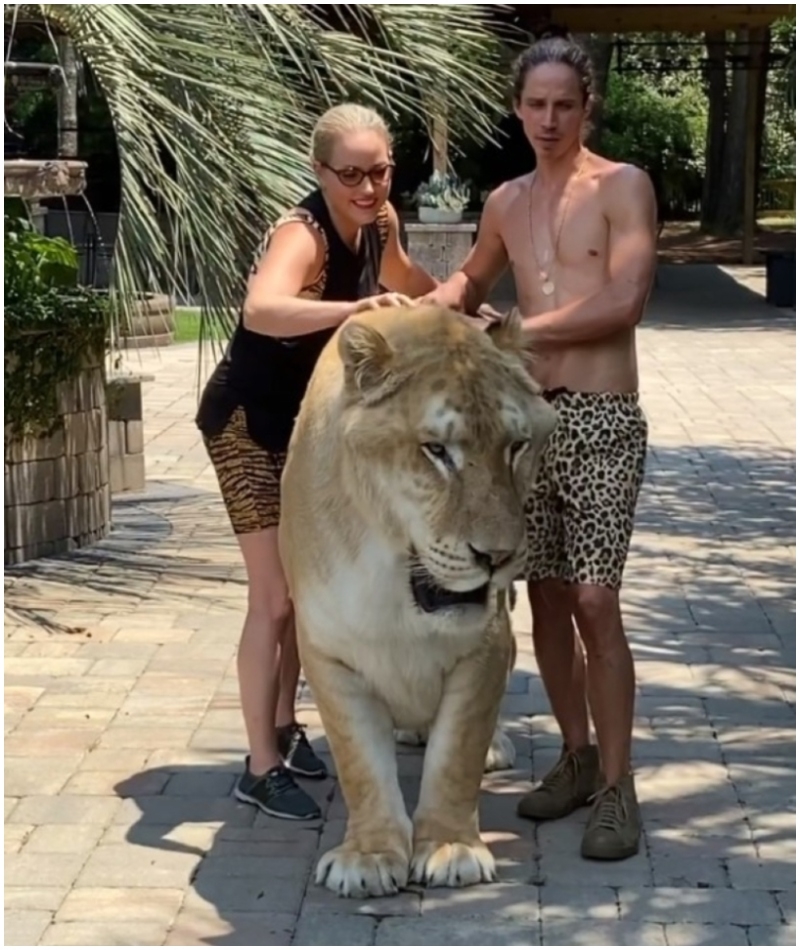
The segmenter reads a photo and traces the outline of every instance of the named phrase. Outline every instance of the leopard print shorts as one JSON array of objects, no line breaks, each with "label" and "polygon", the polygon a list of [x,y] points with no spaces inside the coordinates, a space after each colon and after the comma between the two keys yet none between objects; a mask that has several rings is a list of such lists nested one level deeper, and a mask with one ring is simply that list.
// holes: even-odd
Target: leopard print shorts
[{"label": "leopard print shorts", "polygon": [[225,428],[218,434],[204,439],[207,451],[216,472],[222,495],[235,535],[247,534],[278,526],[280,513],[280,481],[287,453],[269,451],[255,442],[249,434],[244,410],[240,407],[235,409]]},{"label": "leopard print shorts", "polygon": [[573,583],[597,585],[616,589],[620,587],[633,529],[635,509],[645,470],[648,426],[636,394],[602,393],[576,393],[564,389],[544,393],[559,414],[559,423],[548,442],[526,504],[528,551],[525,572],[528,581],[558,578]]}]

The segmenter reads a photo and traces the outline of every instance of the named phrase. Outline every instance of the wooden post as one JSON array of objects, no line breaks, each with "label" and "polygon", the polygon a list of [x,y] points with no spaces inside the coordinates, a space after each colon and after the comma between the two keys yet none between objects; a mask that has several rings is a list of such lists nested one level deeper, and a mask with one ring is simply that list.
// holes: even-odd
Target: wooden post
[{"label": "wooden post", "polygon": [[448,129],[446,115],[437,112],[433,115],[432,124],[433,169],[443,174],[447,172],[448,168]]},{"label": "wooden post", "polygon": [[745,265],[752,265],[755,260],[755,242],[757,207],[758,159],[758,101],[759,81],[758,58],[758,37],[757,30],[747,30],[748,43],[746,97],[746,123],[743,223],[742,260]]}]

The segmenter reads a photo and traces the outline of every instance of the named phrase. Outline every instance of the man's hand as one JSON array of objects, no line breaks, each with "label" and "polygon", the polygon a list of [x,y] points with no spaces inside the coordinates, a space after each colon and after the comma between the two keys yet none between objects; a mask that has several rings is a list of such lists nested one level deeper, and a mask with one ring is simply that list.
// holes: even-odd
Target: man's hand
[{"label": "man's hand", "polygon": [[452,289],[448,289],[446,284],[442,284],[428,293],[415,299],[415,304],[422,305],[429,305],[443,307],[449,309],[460,309],[458,306],[457,295]]}]

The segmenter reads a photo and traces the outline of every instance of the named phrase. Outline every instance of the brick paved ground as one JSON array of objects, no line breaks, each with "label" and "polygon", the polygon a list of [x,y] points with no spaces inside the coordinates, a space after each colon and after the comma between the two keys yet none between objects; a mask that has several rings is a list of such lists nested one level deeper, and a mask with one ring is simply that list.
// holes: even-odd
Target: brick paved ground
[{"label": "brick paved ground", "polygon": [[[197,363],[192,345],[143,354],[142,367],[156,376],[145,390],[148,488],[143,495],[115,498],[113,538],[92,550],[6,572],[5,945],[239,944],[363,945],[795,945],[794,485],[795,405],[794,316],[766,308],[748,287],[763,288],[758,272],[666,268],[641,338],[643,399],[651,424],[652,453],[628,575],[624,605],[639,677],[635,748],[646,835],[642,854],[627,862],[607,866],[582,862],[577,853],[584,814],[537,828],[514,817],[516,796],[553,763],[559,745],[531,654],[527,608],[518,608],[519,660],[504,711],[519,750],[518,770],[486,779],[481,824],[499,860],[501,883],[460,892],[413,892],[371,903],[341,901],[308,883],[315,857],[341,837],[345,812],[334,782],[310,786],[325,808],[325,821],[299,827],[259,817],[230,797],[244,747],[236,693],[234,654],[244,601],[243,575],[207,461],[192,422]],[[409,797],[416,795],[420,757],[404,753],[400,769]],[[320,749],[326,747],[313,706],[306,698],[302,715]]]}]

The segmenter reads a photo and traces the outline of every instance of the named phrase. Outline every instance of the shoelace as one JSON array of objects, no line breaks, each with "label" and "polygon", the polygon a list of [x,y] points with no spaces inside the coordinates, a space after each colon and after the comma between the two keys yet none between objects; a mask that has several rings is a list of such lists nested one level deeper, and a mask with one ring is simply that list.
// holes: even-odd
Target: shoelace
[{"label": "shoelace", "polygon": [[593,798],[593,813],[590,821],[599,828],[615,831],[620,825],[627,823],[628,811],[622,790],[618,786],[601,789]]},{"label": "shoelace", "polygon": [[580,769],[580,761],[576,753],[571,752],[566,754],[542,780],[541,789],[549,791],[557,787],[579,773]]},{"label": "shoelace", "polygon": [[295,790],[298,787],[293,777],[289,771],[283,767],[279,767],[270,771],[264,776],[262,780],[271,792],[275,794],[279,794]]}]

